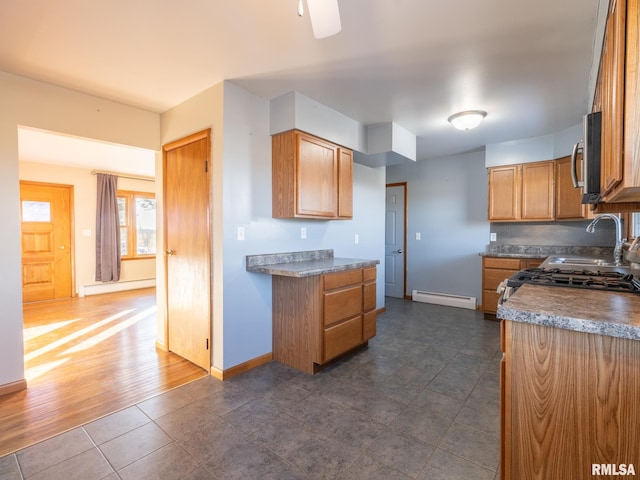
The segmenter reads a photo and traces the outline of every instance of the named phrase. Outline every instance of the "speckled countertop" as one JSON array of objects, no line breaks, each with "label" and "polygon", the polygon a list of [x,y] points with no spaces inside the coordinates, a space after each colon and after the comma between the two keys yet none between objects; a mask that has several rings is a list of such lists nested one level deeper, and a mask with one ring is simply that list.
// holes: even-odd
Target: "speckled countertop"
[{"label": "speckled countertop", "polygon": [[567,329],[571,330],[636,340],[640,340],[640,295],[635,294],[573,288],[553,287],[524,284],[503,305],[498,306],[497,317],[502,319]]},{"label": "speckled countertop", "polygon": [[545,258],[550,255],[586,255],[603,257],[612,256],[613,252],[613,248],[605,247],[579,246],[556,246],[534,245],[513,245],[489,244],[484,252],[480,252],[481,256],[501,257],[510,258]]},{"label": "speckled countertop", "polygon": [[377,260],[372,260],[334,257],[332,249],[322,250],[270,254],[250,255],[246,257],[246,270],[250,272],[293,277],[305,277],[315,275],[319,275],[357,268],[373,266],[381,262]]}]

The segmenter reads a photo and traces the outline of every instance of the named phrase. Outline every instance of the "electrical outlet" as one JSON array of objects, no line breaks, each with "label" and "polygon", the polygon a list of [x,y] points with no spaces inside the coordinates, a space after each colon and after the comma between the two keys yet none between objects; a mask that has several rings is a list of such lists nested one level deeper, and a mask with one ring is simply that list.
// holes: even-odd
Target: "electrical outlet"
[{"label": "electrical outlet", "polygon": [[415,237],[416,240],[421,240],[421,234],[420,232],[416,232]]},{"label": "electrical outlet", "polygon": [[355,234],[354,239],[354,243],[357,244],[359,243],[359,234]]},{"label": "electrical outlet", "polygon": [[245,228],[243,227],[238,227],[237,230],[237,240],[242,241],[246,240],[245,239]]},{"label": "electrical outlet", "polygon": [[307,237],[307,231],[306,227],[301,227],[300,232],[300,238],[302,239],[306,239]]},{"label": "electrical outlet", "polygon": [[490,235],[490,241],[496,241],[497,239],[497,234],[495,232],[491,232]]}]

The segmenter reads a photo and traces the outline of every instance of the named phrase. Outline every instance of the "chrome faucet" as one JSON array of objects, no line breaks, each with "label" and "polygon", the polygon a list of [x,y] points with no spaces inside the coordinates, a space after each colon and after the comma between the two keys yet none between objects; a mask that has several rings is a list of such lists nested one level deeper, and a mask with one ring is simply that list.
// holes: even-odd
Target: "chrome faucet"
[{"label": "chrome faucet", "polygon": [[586,231],[590,233],[595,233],[595,225],[599,222],[601,218],[608,218],[614,221],[616,225],[616,243],[613,254],[615,265],[621,265],[623,262],[623,254],[622,249],[624,240],[622,237],[622,221],[619,216],[608,213],[604,213],[596,216],[592,222],[586,227]]}]

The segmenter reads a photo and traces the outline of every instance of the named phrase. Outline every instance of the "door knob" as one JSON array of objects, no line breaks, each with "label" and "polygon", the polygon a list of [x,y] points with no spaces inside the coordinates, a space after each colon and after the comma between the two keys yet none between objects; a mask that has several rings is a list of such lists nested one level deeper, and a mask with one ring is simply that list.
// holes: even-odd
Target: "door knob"
[{"label": "door knob", "polygon": [[175,250],[165,250],[165,256],[172,256],[176,254]]},{"label": "door knob", "polygon": [[403,253],[402,249],[399,249],[394,253],[401,254]]}]

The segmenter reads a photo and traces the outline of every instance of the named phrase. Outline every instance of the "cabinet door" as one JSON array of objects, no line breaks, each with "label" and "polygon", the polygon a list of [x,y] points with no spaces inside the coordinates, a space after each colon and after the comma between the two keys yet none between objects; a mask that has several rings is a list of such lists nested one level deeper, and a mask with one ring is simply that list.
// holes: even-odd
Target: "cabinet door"
[{"label": "cabinet door", "polygon": [[332,144],[303,133],[297,133],[296,178],[296,189],[297,195],[296,214],[323,217],[337,217],[337,186],[338,178],[337,147]]},{"label": "cabinet door", "polygon": [[353,204],[352,200],[353,192],[353,156],[351,151],[343,148],[339,148],[338,153],[338,217],[343,218],[352,218],[353,214]]},{"label": "cabinet door", "polygon": [[623,177],[622,140],[624,116],[624,84],[625,28],[625,19],[626,15],[625,0],[613,1],[607,20],[600,67],[600,81],[599,85],[602,108],[601,192],[604,197],[617,185],[621,182]]},{"label": "cabinet door", "polygon": [[547,161],[545,162],[526,163],[522,165],[522,213],[521,218],[524,220],[554,220],[554,161]]},{"label": "cabinet door", "polygon": [[[571,157],[564,157],[556,161],[555,179],[556,189],[555,218],[559,220],[570,219],[583,219],[587,218],[588,210],[586,206],[581,204],[582,196],[582,190],[573,186],[571,175]],[[578,159],[577,169],[579,173],[581,172],[582,156],[579,154]]]},{"label": "cabinet door", "polygon": [[509,165],[509,166],[489,168],[489,220],[500,221],[520,219],[520,165]]}]

